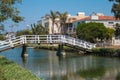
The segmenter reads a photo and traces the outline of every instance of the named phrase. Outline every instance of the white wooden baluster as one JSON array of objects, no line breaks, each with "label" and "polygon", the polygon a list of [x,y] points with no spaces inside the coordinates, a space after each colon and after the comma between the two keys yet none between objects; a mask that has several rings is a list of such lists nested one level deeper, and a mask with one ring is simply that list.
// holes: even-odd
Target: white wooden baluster
[{"label": "white wooden baluster", "polygon": [[49,41],[49,36],[47,34],[47,44]]},{"label": "white wooden baluster", "polygon": [[27,43],[26,36],[24,36],[24,43],[26,44]]},{"label": "white wooden baluster", "polygon": [[74,37],[73,44],[74,46],[75,44],[75,39]]},{"label": "white wooden baluster", "polygon": [[50,40],[50,43],[52,43],[52,39],[50,34],[49,36]]},{"label": "white wooden baluster", "polygon": [[9,39],[10,47],[14,47],[13,42],[10,40]]},{"label": "white wooden baluster", "polygon": [[38,39],[38,43],[40,43],[40,38],[38,34],[38,38],[36,39]]}]

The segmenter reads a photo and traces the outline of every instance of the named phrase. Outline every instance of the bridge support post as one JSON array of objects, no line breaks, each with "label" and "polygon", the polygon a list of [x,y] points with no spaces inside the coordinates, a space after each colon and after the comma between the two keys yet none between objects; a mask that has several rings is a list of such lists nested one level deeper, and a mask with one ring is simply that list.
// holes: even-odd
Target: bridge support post
[{"label": "bridge support post", "polygon": [[59,44],[58,47],[57,54],[56,52],[57,56],[59,56],[65,55],[65,52],[63,50],[63,44]]},{"label": "bridge support post", "polygon": [[23,44],[22,49],[21,57],[27,57],[28,55],[26,52],[26,46],[27,48],[26,44]]}]

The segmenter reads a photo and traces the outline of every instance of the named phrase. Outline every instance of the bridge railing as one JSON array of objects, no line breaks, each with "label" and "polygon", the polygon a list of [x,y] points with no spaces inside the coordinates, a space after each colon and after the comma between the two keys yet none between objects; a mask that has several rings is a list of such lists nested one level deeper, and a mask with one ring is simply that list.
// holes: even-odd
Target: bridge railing
[{"label": "bridge railing", "polygon": [[91,49],[96,47],[95,44],[90,43],[86,41],[73,38],[69,36],[61,35],[21,35],[23,36],[19,36],[14,38],[8,39],[4,41],[1,41],[0,44],[0,50],[3,49],[14,47],[22,44],[35,43],[54,43],[52,44],[58,43],[56,44],[61,43],[65,43],[80,47],[88,49]]},{"label": "bridge railing", "polygon": [[62,39],[63,43],[67,43],[73,45],[80,47],[86,48],[89,49],[95,48],[97,46],[95,44],[82,40],[78,39],[68,36],[63,36],[63,41]]},{"label": "bridge railing", "polygon": [[24,43],[60,43],[61,37],[61,35],[23,35],[24,39]]},{"label": "bridge railing", "polygon": [[95,44],[93,44],[89,42],[82,40],[76,39],[69,36],[61,35],[23,35],[24,39],[24,41],[23,39],[24,43],[66,43],[80,47],[87,48],[87,49],[91,49],[95,47]]},{"label": "bridge railing", "polygon": [[0,50],[1,50],[14,47],[15,46],[17,46],[23,44],[23,42],[22,38],[19,38],[22,36],[18,36],[20,37],[17,37],[9,39],[2,41],[0,41]]}]

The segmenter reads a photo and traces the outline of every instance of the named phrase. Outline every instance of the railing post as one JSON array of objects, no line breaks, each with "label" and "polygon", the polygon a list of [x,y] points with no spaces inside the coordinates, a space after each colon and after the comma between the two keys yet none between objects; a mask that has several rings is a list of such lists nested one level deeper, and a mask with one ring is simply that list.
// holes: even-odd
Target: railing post
[{"label": "railing post", "polygon": [[52,43],[52,36],[50,34],[49,39],[50,37],[50,43]]},{"label": "railing post", "polygon": [[47,43],[49,42],[48,39],[49,41],[48,37],[49,38],[47,34],[46,38],[47,36]]},{"label": "railing post", "polygon": [[20,36],[20,44],[24,44],[24,36]]},{"label": "railing post", "polygon": [[64,36],[60,35],[60,43],[62,43],[63,42],[62,37]]},{"label": "railing post", "polygon": [[86,48],[86,43],[84,41],[84,48]]},{"label": "railing post", "polygon": [[75,39],[74,37],[73,44],[74,46],[75,44]]},{"label": "railing post", "polygon": [[13,42],[10,40],[9,39],[10,47],[14,47]]},{"label": "railing post", "polygon": [[66,35],[62,35],[62,38],[64,39],[61,40],[63,44],[64,43],[66,42],[65,39],[66,41],[65,36]]},{"label": "railing post", "polygon": [[94,44],[93,47],[94,49],[96,46],[96,44]]},{"label": "railing post", "polygon": [[36,39],[38,39],[38,43],[40,43],[40,39],[38,34],[38,38]]},{"label": "railing post", "polygon": [[36,43],[36,35],[33,35],[34,39],[33,37],[34,43]]},{"label": "railing post", "polygon": [[37,35],[35,35],[35,43],[37,43]]},{"label": "railing post", "polygon": [[26,34],[24,37],[24,44],[27,43]]},{"label": "railing post", "polygon": [[57,42],[61,43],[62,42],[61,37],[61,36],[60,34],[58,39],[59,41]]},{"label": "railing post", "polygon": [[25,40],[25,35],[23,36],[24,35],[20,36],[20,41],[21,39],[20,43],[22,44],[25,44],[26,43]]}]

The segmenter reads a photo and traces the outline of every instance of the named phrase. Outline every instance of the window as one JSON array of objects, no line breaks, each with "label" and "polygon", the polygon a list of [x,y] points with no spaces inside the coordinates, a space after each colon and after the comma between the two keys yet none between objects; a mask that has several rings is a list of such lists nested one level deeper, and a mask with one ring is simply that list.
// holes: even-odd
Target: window
[{"label": "window", "polygon": [[76,24],[79,25],[81,23],[79,22]]},{"label": "window", "polygon": [[45,23],[45,28],[48,28],[49,27],[49,23],[47,23],[49,22]]},{"label": "window", "polygon": [[108,24],[114,24],[114,22],[108,22]]}]

